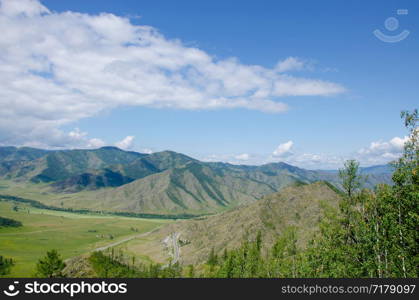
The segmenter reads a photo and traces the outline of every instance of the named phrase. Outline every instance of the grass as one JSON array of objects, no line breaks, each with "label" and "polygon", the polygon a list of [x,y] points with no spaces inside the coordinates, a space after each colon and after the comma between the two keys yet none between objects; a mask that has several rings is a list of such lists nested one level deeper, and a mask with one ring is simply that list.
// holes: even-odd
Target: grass
[{"label": "grass", "polygon": [[[37,260],[44,256],[47,250],[56,249],[66,259],[76,256],[117,241],[126,237],[150,231],[170,221],[166,220],[144,219],[104,215],[91,215],[40,209],[31,207],[21,203],[15,203],[8,201],[0,201],[0,216],[14,219],[22,222],[24,226],[17,228],[0,228],[0,255],[14,259],[16,263],[8,277],[28,277],[33,276]],[[17,212],[12,209],[16,204],[19,208]],[[133,227],[139,231],[132,231]],[[113,236],[112,241],[109,236]]]},{"label": "grass", "polygon": [[163,249],[162,246],[161,239],[156,240],[156,236],[150,235],[152,236],[147,236],[133,239],[127,242],[114,247],[116,253],[121,250],[129,263],[132,257],[135,257],[136,264],[141,263],[145,264],[154,263],[158,263],[165,264],[169,262],[169,255],[164,251],[160,251]]},{"label": "grass", "polygon": [[48,184],[42,183],[18,182],[10,180],[0,180],[0,192],[4,194],[40,201],[42,203],[48,205],[52,205],[61,206],[61,202],[63,202],[71,200],[75,201],[82,197],[86,194],[88,195],[94,193],[94,191],[85,191],[77,193],[67,194],[61,194],[52,192],[51,188]]},{"label": "grass", "polygon": [[[156,213],[144,211],[140,212],[133,211],[122,205],[123,208],[119,211],[118,206],[122,203],[117,194],[110,197],[111,201],[104,201],[110,199],[104,199],[102,193],[107,190],[114,190],[115,188],[108,187],[97,190],[85,190],[75,193],[62,193],[54,192],[50,185],[43,183],[20,182],[10,180],[0,179],[0,196],[12,196],[36,201],[44,205],[61,209],[88,210],[94,212],[108,213],[114,215],[139,218],[168,219],[188,219],[210,214],[204,213],[198,209],[185,212],[173,213],[173,211],[161,209]],[[225,206],[219,211],[227,210],[229,206]],[[114,206],[117,208],[108,208]]]}]

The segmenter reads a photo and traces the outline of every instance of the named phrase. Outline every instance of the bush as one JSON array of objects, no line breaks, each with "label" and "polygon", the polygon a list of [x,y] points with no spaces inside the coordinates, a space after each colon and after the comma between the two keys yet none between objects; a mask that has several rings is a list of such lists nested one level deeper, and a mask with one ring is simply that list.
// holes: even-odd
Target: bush
[{"label": "bush", "polygon": [[11,268],[14,264],[14,261],[10,258],[5,258],[2,256],[0,256],[0,276],[6,275],[10,273]]},{"label": "bush", "polygon": [[19,221],[7,218],[1,217],[0,218],[0,227],[18,227],[22,226],[22,223]]}]

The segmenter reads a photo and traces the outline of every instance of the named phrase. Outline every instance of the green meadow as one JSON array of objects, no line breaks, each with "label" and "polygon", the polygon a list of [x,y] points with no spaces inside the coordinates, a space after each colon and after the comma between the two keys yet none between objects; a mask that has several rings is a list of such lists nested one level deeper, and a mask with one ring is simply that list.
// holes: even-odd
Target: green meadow
[{"label": "green meadow", "polygon": [[8,277],[30,277],[34,275],[37,260],[44,256],[47,250],[56,249],[66,259],[82,254],[132,236],[150,231],[171,221],[156,219],[146,219],[123,217],[107,215],[83,214],[40,209],[34,208],[24,204],[7,201],[0,201],[0,216],[13,219],[22,222],[23,226],[18,228],[0,227],[0,255],[14,259],[15,265]]}]

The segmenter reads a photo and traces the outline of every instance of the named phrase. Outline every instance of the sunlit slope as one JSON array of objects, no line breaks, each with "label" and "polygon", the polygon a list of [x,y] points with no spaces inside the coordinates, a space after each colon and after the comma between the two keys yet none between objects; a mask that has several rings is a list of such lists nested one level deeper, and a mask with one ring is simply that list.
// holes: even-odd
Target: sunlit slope
[{"label": "sunlit slope", "polygon": [[289,226],[296,226],[298,234],[298,246],[303,247],[311,239],[323,214],[323,207],[336,207],[341,197],[330,185],[324,182],[317,182],[312,184],[289,187],[285,188],[280,192],[269,195],[256,202],[227,212],[197,220],[188,220],[177,222],[166,226],[144,239],[132,240],[123,247],[131,253],[138,253],[142,255],[148,255],[152,260],[163,262],[169,259],[169,255],[162,242],[164,238],[175,233],[179,233],[180,261],[184,264],[193,264],[203,262],[213,247],[217,253],[222,253],[224,248],[232,249],[238,246],[246,238],[253,239],[259,231],[262,233],[265,246],[271,245],[280,234]]}]

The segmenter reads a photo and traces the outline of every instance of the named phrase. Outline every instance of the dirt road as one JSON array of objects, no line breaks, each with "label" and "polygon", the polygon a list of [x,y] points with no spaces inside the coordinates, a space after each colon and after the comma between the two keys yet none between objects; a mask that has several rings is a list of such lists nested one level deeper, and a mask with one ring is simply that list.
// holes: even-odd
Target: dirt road
[{"label": "dirt road", "polygon": [[[178,243],[179,237],[180,237],[180,233],[177,232],[173,233],[172,233],[168,236],[167,236],[163,242],[169,249],[170,253],[169,254],[172,258],[171,262],[169,263],[172,264],[172,265],[178,262],[180,257],[180,247]],[[167,264],[163,267],[167,267],[170,265],[168,264]]]},{"label": "dirt road", "polygon": [[129,241],[133,239],[138,238],[144,237],[158,230],[161,227],[158,227],[148,232],[128,237],[123,239],[109,244],[104,246],[99,247],[90,251],[90,252],[99,251],[103,251],[109,248],[114,247],[121,244]]}]

